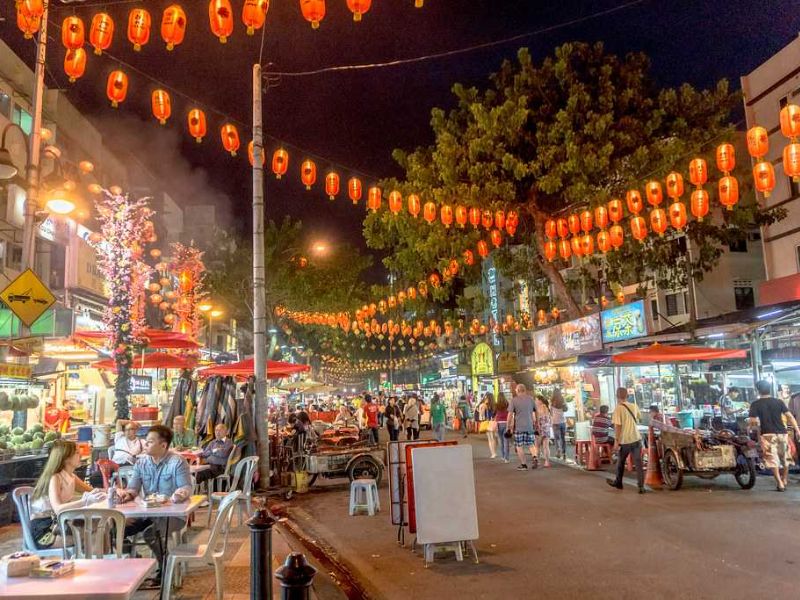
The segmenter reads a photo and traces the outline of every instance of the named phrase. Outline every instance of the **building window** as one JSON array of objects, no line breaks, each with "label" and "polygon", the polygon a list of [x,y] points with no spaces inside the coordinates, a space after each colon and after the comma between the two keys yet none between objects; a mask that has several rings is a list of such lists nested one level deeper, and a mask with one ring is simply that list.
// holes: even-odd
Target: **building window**
[{"label": "building window", "polygon": [[734,288],[735,304],[737,310],[743,310],[755,307],[754,290],[752,287],[746,287],[738,286]]},{"label": "building window", "polygon": [[675,316],[682,313],[681,312],[679,305],[680,296],[677,292],[672,294],[668,294],[665,296],[666,308],[666,316],[669,317]]},{"label": "building window", "polygon": [[654,323],[658,323],[659,319],[658,303],[657,299],[651,299],[651,309],[652,319]]},{"label": "building window", "polygon": [[32,115],[19,106],[15,105],[13,109],[12,122],[18,125],[26,135],[30,135],[32,130]]},{"label": "building window", "polygon": [[0,92],[0,113],[7,118],[10,119],[11,115],[11,99],[9,95],[4,92]]},{"label": "building window", "polygon": [[730,252],[747,253],[747,240],[744,238],[730,242],[729,247]]},{"label": "building window", "polygon": [[22,247],[18,245],[11,245],[10,250],[7,255],[6,266],[11,269],[18,271],[20,271],[22,266]]}]

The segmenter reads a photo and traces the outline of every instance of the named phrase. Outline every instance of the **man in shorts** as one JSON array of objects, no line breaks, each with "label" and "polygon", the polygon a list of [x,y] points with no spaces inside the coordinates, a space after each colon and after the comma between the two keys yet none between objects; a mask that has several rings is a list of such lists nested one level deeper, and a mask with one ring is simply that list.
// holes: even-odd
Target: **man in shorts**
[{"label": "man in shorts", "polygon": [[791,460],[788,444],[788,434],[784,419],[789,423],[796,433],[800,434],[797,421],[785,403],[771,395],[772,389],[771,383],[765,380],[761,380],[756,383],[756,390],[760,397],[751,404],[749,414],[751,427],[759,426],[761,446],[766,467],[772,471],[777,485],[777,491],[784,492],[788,481],[789,464]]},{"label": "man in shorts", "polygon": [[538,465],[538,461],[534,433],[534,419],[535,407],[533,398],[528,394],[525,384],[519,384],[516,388],[517,395],[512,398],[509,407],[509,429],[513,431],[515,448],[520,464],[516,470],[528,470],[524,449],[527,446],[533,460],[531,468],[535,469]]}]

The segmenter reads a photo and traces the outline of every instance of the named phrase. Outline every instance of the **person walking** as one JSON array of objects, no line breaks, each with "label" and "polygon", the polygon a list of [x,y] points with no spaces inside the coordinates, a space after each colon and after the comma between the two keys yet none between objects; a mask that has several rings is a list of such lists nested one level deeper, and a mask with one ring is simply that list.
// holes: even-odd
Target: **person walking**
[{"label": "person walking", "polygon": [[756,390],[759,396],[750,406],[749,415],[749,422],[752,427],[758,426],[760,430],[760,441],[766,467],[771,470],[777,486],[776,490],[783,493],[788,482],[789,463],[791,458],[788,445],[788,434],[784,419],[790,424],[795,433],[800,434],[797,420],[783,401],[772,396],[772,386],[770,382],[765,380],[761,380],[756,383]]},{"label": "person walking", "polygon": [[441,442],[445,441],[446,425],[447,420],[445,404],[441,400],[438,394],[435,393],[432,399],[430,411],[431,425],[436,441]]},{"label": "person walking", "polygon": [[516,388],[517,395],[511,401],[509,410],[510,414],[509,426],[513,432],[515,449],[520,462],[517,470],[523,471],[528,470],[524,449],[528,447],[532,460],[531,469],[537,468],[538,462],[534,431],[535,405],[532,397],[527,392],[525,384],[518,384]]},{"label": "person walking", "polygon": [[496,429],[496,434],[499,441],[501,458],[504,463],[509,463],[510,438],[506,436],[509,412],[508,409],[509,405],[503,393],[499,391],[495,408],[494,420]]},{"label": "person walking", "polygon": [[417,400],[415,396],[411,396],[408,401],[404,409],[403,418],[404,426],[406,430],[406,440],[419,440],[419,412]]},{"label": "person walking", "polygon": [[397,441],[399,436],[403,415],[401,410],[397,403],[397,396],[391,396],[388,401],[388,405],[385,411],[385,416],[386,424],[390,439],[390,441]]},{"label": "person walking", "polygon": [[555,388],[550,401],[550,409],[553,437],[555,444],[556,456],[560,459],[566,459],[566,425],[565,412],[567,407],[562,394],[559,388]]},{"label": "person walking", "polygon": [[466,396],[462,395],[459,399],[456,409],[460,422],[460,429],[463,433],[463,437],[466,438],[468,434],[468,424],[470,407],[468,402]]},{"label": "person walking", "polygon": [[490,454],[490,458],[495,459],[497,456],[496,422],[494,420],[494,399],[491,393],[486,392],[479,408],[480,424],[481,429],[484,429],[487,437]]},{"label": "person walking", "polygon": [[619,490],[623,489],[622,481],[628,455],[632,455],[633,460],[637,475],[639,494],[645,494],[644,481],[644,474],[641,455],[642,443],[637,427],[640,416],[637,405],[629,401],[627,388],[619,387],[616,392],[617,404],[612,419],[615,431],[614,451],[618,451],[618,461],[616,467],[616,479],[607,479],[607,484]]},{"label": "person walking", "polygon": [[366,394],[364,402],[364,412],[366,425],[369,431],[370,436],[370,440],[374,445],[378,445],[379,441],[379,408],[372,398],[370,394]]},{"label": "person walking", "polygon": [[538,453],[544,459],[544,468],[550,468],[551,466],[549,459],[550,455],[551,419],[549,403],[543,395],[537,393],[535,405],[538,435],[536,440]]}]

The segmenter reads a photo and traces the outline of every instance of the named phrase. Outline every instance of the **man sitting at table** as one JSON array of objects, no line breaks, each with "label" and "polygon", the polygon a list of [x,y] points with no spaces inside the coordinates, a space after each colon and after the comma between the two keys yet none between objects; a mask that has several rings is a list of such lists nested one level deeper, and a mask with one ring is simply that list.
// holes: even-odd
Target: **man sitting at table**
[{"label": "man sitting at table", "polygon": [[610,408],[606,405],[601,405],[598,413],[594,415],[592,422],[591,433],[596,444],[614,444],[614,439],[610,434],[612,430],[612,421],[608,414]]},{"label": "man sitting at table", "polygon": [[188,449],[194,447],[196,444],[196,437],[194,432],[185,428],[185,416],[178,415],[174,418],[172,431],[173,435],[172,442],[172,447],[179,451]]},{"label": "man sitting at table", "polygon": [[140,426],[138,422],[130,420],[119,419],[116,424],[116,431],[114,435],[114,445],[111,460],[121,467],[128,467],[136,463],[137,459],[145,450],[144,444],[137,434]]},{"label": "man sitting at table", "polygon": [[234,447],[232,440],[228,436],[228,429],[226,425],[222,424],[218,424],[215,428],[215,439],[210,442],[201,453],[200,456],[205,459],[210,468],[205,470],[199,471],[196,475],[196,481],[198,485],[206,481],[214,479],[223,474],[229,458]]}]

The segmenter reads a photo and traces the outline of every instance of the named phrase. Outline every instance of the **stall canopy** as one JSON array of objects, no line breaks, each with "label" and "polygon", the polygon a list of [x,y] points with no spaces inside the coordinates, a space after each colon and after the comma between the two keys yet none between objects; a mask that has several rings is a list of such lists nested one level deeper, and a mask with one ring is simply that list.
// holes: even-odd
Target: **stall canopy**
[{"label": "stall canopy", "polygon": [[[229,376],[248,377],[254,375],[254,359],[250,358],[239,362],[205,368],[197,372],[202,376],[210,376],[214,375]],[[279,379],[297,373],[310,371],[310,366],[277,361],[267,361],[267,369],[268,379]]]},{"label": "stall canopy", "polygon": [[[197,349],[203,345],[191,338],[189,335],[171,331],[152,329],[147,329],[143,331],[142,336],[145,339],[146,347],[153,349]],[[83,342],[90,345],[107,345],[110,337],[110,333],[103,331],[76,331],[73,336],[75,340]]]},{"label": "stall canopy", "polygon": [[[196,361],[192,359],[163,353],[149,353],[151,354],[138,355],[134,356],[133,363],[131,368],[136,369],[193,369],[196,365]],[[116,370],[115,360],[111,359],[107,359],[95,362],[91,366],[98,369],[112,370]]]},{"label": "stall canopy", "polygon": [[616,364],[644,364],[677,363],[695,361],[707,361],[746,358],[747,354],[745,350],[736,350],[712,348],[697,346],[677,345],[671,346],[661,345],[656,343],[648,347],[617,354],[613,356],[612,362]]}]

